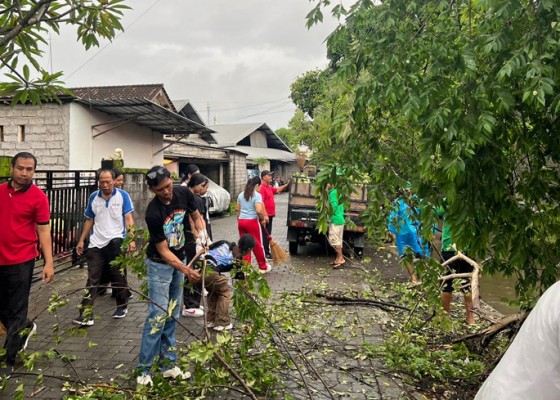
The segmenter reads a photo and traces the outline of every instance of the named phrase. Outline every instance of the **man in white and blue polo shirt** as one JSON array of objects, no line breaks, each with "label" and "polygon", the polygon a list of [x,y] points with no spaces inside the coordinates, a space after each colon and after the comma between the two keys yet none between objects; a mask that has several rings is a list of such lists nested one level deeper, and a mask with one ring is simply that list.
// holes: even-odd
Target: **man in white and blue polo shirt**
[{"label": "man in white and blue polo shirt", "polygon": [[[73,321],[76,325],[89,326],[94,324],[93,315],[91,310],[98,293],[102,275],[104,270],[108,271],[112,286],[115,292],[117,308],[112,318],[124,318],[127,313],[128,296],[126,291],[127,283],[119,268],[109,265],[121,253],[121,247],[125,234],[123,227],[123,218],[124,218],[127,231],[135,225],[131,214],[134,210],[132,202],[127,192],[114,187],[114,172],[110,170],[102,170],[99,174],[98,183],[99,189],[90,195],[87,207],[84,214],[86,218],[81,236],[75,250],[80,256],[84,251],[84,243],[93,227],[86,256],[88,267],[88,279],[86,293],[81,303],[80,316]],[[129,251],[135,251],[135,242],[130,242]]]}]

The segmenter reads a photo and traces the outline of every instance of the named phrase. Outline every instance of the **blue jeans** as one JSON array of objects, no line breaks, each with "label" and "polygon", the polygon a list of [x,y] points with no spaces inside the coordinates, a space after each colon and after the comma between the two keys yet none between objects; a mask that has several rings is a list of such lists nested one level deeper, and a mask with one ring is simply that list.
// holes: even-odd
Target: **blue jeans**
[{"label": "blue jeans", "polygon": [[[176,357],[176,340],[175,336],[176,322],[180,317],[181,303],[183,291],[184,275],[176,269],[167,264],[155,262],[145,258],[145,263],[147,267],[149,301],[148,306],[148,315],[145,322],[142,338],[138,369],[140,373],[149,373],[157,358],[158,365],[164,370],[171,368],[175,365]],[[172,300],[177,302],[170,315],[166,313]]]}]

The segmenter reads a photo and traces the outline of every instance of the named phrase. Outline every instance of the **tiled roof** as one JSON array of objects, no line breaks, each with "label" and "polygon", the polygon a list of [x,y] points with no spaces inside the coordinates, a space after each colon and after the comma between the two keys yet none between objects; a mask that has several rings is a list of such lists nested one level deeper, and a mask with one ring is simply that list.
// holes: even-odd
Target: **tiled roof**
[{"label": "tiled roof", "polygon": [[[76,97],[87,101],[94,100],[117,100],[146,99],[170,109],[175,112],[177,111],[169,98],[162,84],[142,84],[140,85],[129,85],[107,86],[89,87],[71,88],[70,90],[74,93]],[[163,102],[158,99],[161,95],[166,100]]]},{"label": "tiled roof", "polygon": [[169,98],[162,84],[146,84],[142,85],[129,85],[73,88],[69,89],[74,93],[74,101],[96,109],[107,114],[148,127],[164,134],[174,135],[181,134],[193,134],[210,135],[213,131],[202,124],[190,120],[182,115],[178,114],[175,107]]}]

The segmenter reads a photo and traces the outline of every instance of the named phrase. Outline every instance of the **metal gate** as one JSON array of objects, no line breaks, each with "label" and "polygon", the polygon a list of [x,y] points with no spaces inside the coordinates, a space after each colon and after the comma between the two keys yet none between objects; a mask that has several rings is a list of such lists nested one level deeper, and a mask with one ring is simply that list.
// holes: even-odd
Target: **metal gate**
[{"label": "metal gate", "polygon": [[[34,183],[46,193],[50,206],[51,220],[50,224],[53,246],[53,254],[56,271],[68,268],[80,262],[74,250],[83,228],[85,207],[90,194],[98,188],[96,171],[72,170],[36,170],[34,176]],[[43,263],[38,261],[36,274],[34,274],[34,281],[40,279],[39,269]],[[0,182],[7,178],[0,178]],[[41,255],[38,260],[43,260]]]}]

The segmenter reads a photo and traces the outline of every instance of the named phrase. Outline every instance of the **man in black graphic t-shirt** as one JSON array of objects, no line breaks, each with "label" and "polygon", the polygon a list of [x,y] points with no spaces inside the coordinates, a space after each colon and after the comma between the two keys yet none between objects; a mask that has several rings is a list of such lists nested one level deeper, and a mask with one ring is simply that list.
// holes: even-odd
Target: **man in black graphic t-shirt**
[{"label": "man in black graphic t-shirt", "polygon": [[[191,374],[182,371],[176,366],[175,335],[176,321],[180,315],[184,275],[192,282],[200,282],[200,274],[186,265],[185,250],[185,232],[189,227],[189,214],[192,218],[198,231],[205,231],[204,221],[195,206],[194,195],[187,187],[174,187],[168,170],[160,166],[155,166],[146,175],[149,188],[156,195],[147,206],[145,218],[150,236],[146,259],[148,282],[148,296],[152,302],[148,304],[148,315],[145,322],[139,359],[137,384],[152,385],[151,375],[154,362],[159,356],[157,368],[163,371],[163,376],[170,378],[182,377],[186,379]],[[171,316],[166,312],[171,307]]]}]

